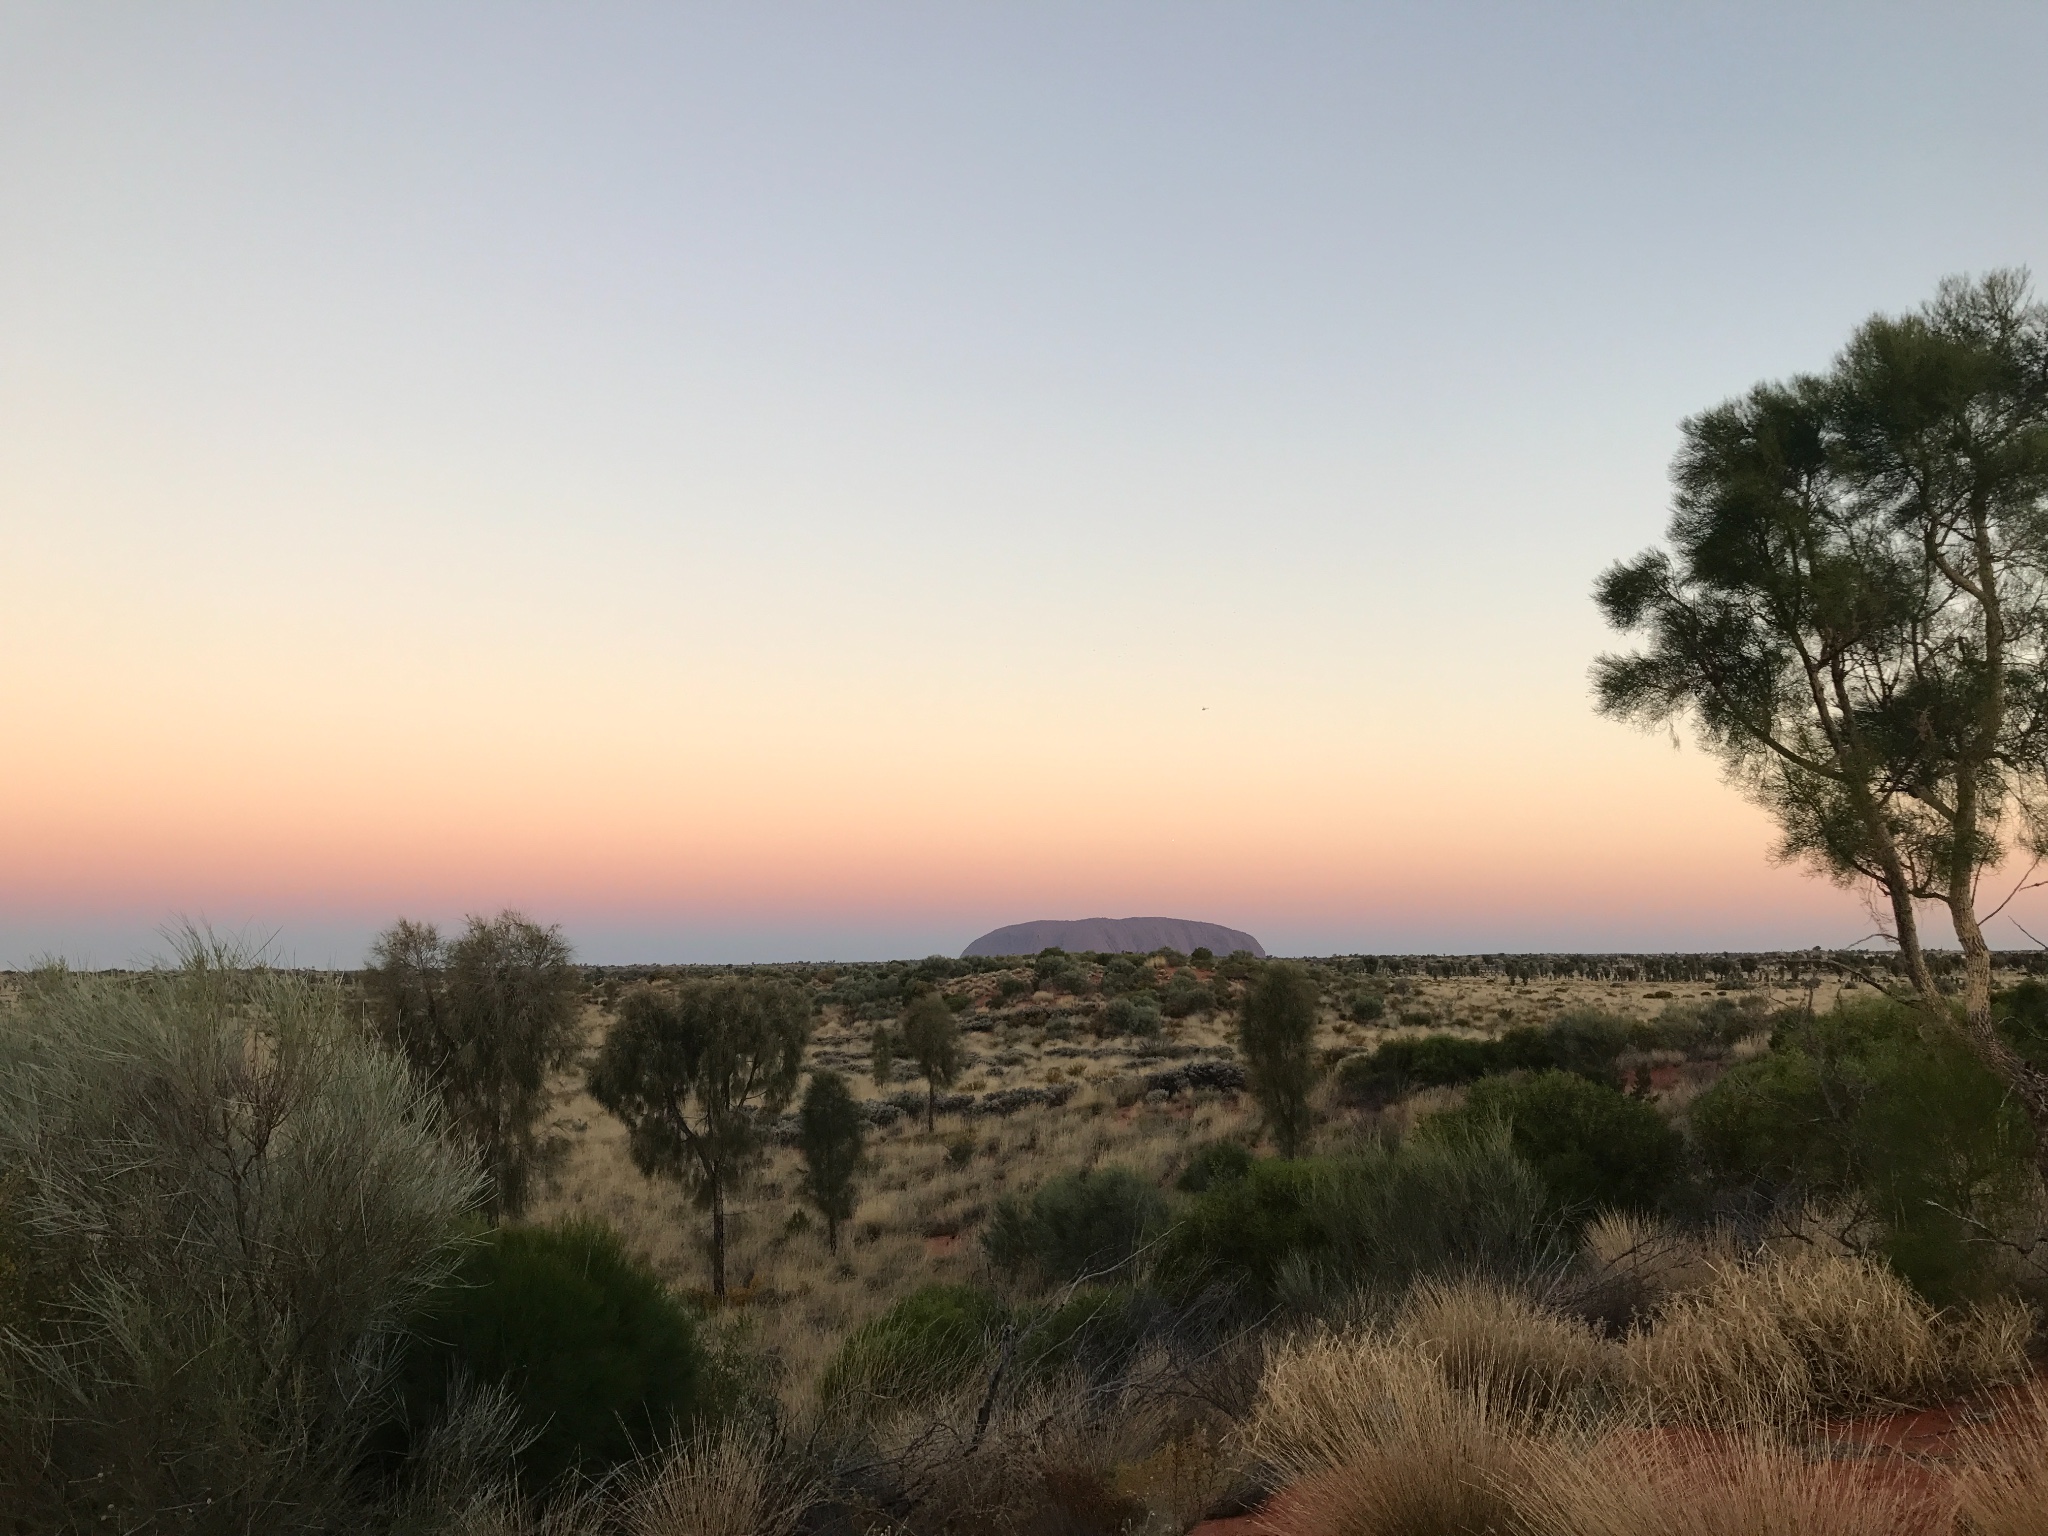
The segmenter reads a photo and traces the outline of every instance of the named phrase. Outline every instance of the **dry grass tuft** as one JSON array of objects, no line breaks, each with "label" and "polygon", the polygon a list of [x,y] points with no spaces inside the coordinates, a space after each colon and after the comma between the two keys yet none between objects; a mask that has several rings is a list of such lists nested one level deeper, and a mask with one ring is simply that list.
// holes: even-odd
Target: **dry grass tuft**
[{"label": "dry grass tuft", "polygon": [[1530,1443],[1522,1451],[1514,1503],[1527,1536],[1931,1536],[1947,1529],[1945,1491],[1931,1477],[1893,1476],[1853,1463],[1808,1460],[1790,1447],[1755,1436],[1720,1442],[1621,1432],[1587,1450]]},{"label": "dry grass tuft", "polygon": [[1395,1324],[1394,1338],[1434,1361],[1448,1386],[1511,1412],[1548,1419],[1562,1412],[1584,1417],[1607,1402],[1620,1373],[1621,1350],[1586,1324],[1546,1308],[1515,1292],[1479,1280],[1424,1282],[1411,1292]]},{"label": "dry grass tuft", "polygon": [[1451,1385],[1436,1361],[1409,1342],[1372,1333],[1318,1335],[1280,1347],[1269,1362],[1252,1416],[1241,1434],[1246,1448],[1292,1484],[1287,1507],[1302,1529],[1342,1536],[1443,1536],[1510,1529],[1515,1513],[1507,1490],[1518,1484],[1520,1464],[1538,1426],[1535,1415]]},{"label": "dry grass tuft", "polygon": [[1709,1425],[1790,1424],[1821,1416],[1858,1413],[1931,1402],[1946,1394],[2024,1377],[2032,1317],[2020,1303],[2004,1302],[1954,1317],[1937,1313],[1880,1263],[1851,1255],[1811,1251],[1744,1264],[1718,1263],[1705,1286],[1673,1296],[1658,1312],[1654,1326],[1633,1331],[1624,1345],[1629,1400],[1651,1422]]},{"label": "dry grass tuft", "polygon": [[821,1492],[816,1482],[776,1455],[779,1448],[773,1437],[756,1427],[738,1427],[680,1447],[651,1463],[624,1497],[621,1524],[626,1536],[785,1536]]},{"label": "dry grass tuft", "polygon": [[1987,1419],[1969,1427],[1959,1438],[1955,1486],[1959,1529],[1973,1536],[2044,1536],[2048,1531],[2048,1393],[2037,1383],[2007,1401]]}]

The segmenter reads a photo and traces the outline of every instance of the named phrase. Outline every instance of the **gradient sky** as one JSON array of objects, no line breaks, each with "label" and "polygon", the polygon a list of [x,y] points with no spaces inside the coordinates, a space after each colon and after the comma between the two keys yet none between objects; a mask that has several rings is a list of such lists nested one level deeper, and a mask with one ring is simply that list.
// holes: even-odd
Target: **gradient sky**
[{"label": "gradient sky", "polygon": [[1764,378],[1823,364],[1863,316],[1919,304],[1944,274],[2048,262],[2048,9],[2037,5],[1168,4],[0,6],[0,966],[49,952],[115,965],[161,950],[165,922],[200,917],[305,963],[354,963],[383,922],[516,906],[563,926],[590,960],[846,958],[950,952],[1000,922],[1165,912],[1248,927],[1277,952],[1768,947],[1851,942],[1872,927],[1857,896],[1768,861],[1770,830],[1697,751],[1593,716],[1586,667],[1609,642],[1587,595],[1597,570],[1660,536],[1678,420]]}]

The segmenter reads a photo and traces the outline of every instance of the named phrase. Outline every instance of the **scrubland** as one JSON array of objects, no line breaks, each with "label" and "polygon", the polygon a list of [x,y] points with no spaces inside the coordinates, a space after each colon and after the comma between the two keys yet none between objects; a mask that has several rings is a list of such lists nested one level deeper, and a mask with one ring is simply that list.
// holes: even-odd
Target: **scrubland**
[{"label": "scrubland", "polygon": [[[0,1031],[0,1531],[308,1531],[1117,1536],[1214,1528],[1288,1536],[2032,1532],[2048,1524],[2048,1408],[2033,1366],[2048,1275],[2048,1221],[2030,1132],[1980,1066],[1905,1006],[1802,957],[1307,961],[1292,972],[1314,999],[1307,1140],[1280,1157],[1243,1024],[1270,972],[1240,956],[757,968],[812,999],[802,1068],[846,1073],[868,1122],[856,1204],[835,1253],[805,1193],[793,1106],[778,1108],[727,1199],[729,1294],[707,1289],[708,1211],[591,1094],[584,1076],[639,986],[676,992],[717,973],[686,968],[549,972],[566,1023],[541,1103],[532,1198],[494,1220],[446,1095],[380,1045],[369,980],[285,975],[202,951],[160,974],[13,977]],[[873,1035],[931,993],[948,999],[962,1042],[949,1082],[927,1085],[904,1060],[873,1082]],[[1999,976],[2012,1048],[2048,1055],[2048,991],[2016,967]]]}]

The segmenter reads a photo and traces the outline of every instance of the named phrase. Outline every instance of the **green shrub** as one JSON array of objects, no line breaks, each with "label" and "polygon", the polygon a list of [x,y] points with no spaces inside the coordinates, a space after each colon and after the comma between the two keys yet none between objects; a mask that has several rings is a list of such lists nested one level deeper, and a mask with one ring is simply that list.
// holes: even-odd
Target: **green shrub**
[{"label": "green shrub", "polygon": [[1013,1195],[999,1202],[983,1238],[985,1251],[994,1266],[1014,1275],[1030,1271],[1049,1281],[1064,1282],[1100,1275],[1128,1262],[1151,1235],[1166,1225],[1166,1200],[1154,1186],[1127,1168],[1108,1166],[1071,1172],[1048,1181],[1025,1199]]},{"label": "green shrub", "polygon": [[1554,1264],[1567,1252],[1544,1185],[1498,1132],[1448,1143],[1421,1139],[1396,1149],[1376,1148],[1356,1156],[1334,1159],[1257,1161],[1239,1178],[1215,1184],[1186,1203],[1160,1245],[1156,1273],[1164,1291],[1184,1301],[1211,1287],[1225,1288],[1249,1309],[1263,1309],[1278,1299],[1287,1275],[1312,1274],[1333,1300],[1361,1287],[1394,1294],[1426,1275],[1483,1273],[1512,1280]]},{"label": "green shrub", "polygon": [[1602,1208],[1653,1210],[1663,1203],[1675,1188],[1683,1170],[1683,1139],[1652,1104],[1592,1080],[1559,1069],[1529,1075],[1490,1078],[1474,1084],[1464,1106],[1424,1121],[1423,1136],[1440,1140],[1474,1139],[1495,1123],[1506,1126],[1514,1151],[1536,1171],[1558,1209],[1583,1218]]},{"label": "green shrub", "polygon": [[911,1406],[957,1389],[976,1376],[989,1359],[992,1340],[1010,1314],[992,1294],[972,1286],[936,1284],[922,1287],[849,1335],[821,1375],[818,1394],[827,1407],[841,1412]]},{"label": "green shrub", "polygon": [[439,1409],[457,1373],[482,1383],[504,1381],[535,1439],[522,1456],[523,1470],[535,1485],[547,1484],[571,1469],[597,1473],[644,1453],[705,1410],[711,1373],[692,1318],[649,1267],[627,1254],[615,1232],[599,1221],[582,1220],[551,1227],[502,1227],[487,1232],[467,1259],[455,1283],[439,1292],[424,1313],[408,1366],[408,1422],[420,1423]]},{"label": "green shrub", "polygon": [[1005,975],[997,983],[996,995],[998,1002],[1007,1003],[1031,992],[1031,984],[1016,975]]},{"label": "green shrub", "polygon": [[1176,1182],[1176,1188],[1185,1193],[1200,1194],[1219,1184],[1243,1177],[1250,1169],[1255,1160],[1251,1151],[1240,1143],[1233,1141],[1217,1141],[1208,1143],[1197,1149]]},{"label": "green shrub", "polygon": [[1213,1009],[1215,1000],[1210,989],[1189,977],[1179,976],[1170,984],[1161,1003],[1161,1011],[1168,1017],[1183,1018]]},{"label": "green shrub", "polygon": [[1617,1082],[1616,1059],[1630,1041],[1627,1022],[1591,1012],[1564,1016],[1548,1027],[1517,1026],[1492,1039],[1475,1039],[1441,1032],[1384,1041],[1371,1053],[1347,1058],[1338,1068],[1339,1095],[1352,1104],[1379,1107],[1421,1087],[1463,1085],[1493,1075],[1519,1071],[1564,1070],[1608,1085]]},{"label": "green shrub", "polygon": [[1128,995],[1111,998],[1099,1015],[1101,1033],[1109,1035],[1153,1036],[1162,1028],[1160,1010],[1149,1002],[1140,1003]]},{"label": "green shrub", "polygon": [[1360,992],[1353,997],[1347,1010],[1347,1016],[1354,1022],[1361,1024],[1374,1024],[1386,1014],[1385,998],[1376,992]]},{"label": "green shrub", "polygon": [[1254,1162],[1243,1177],[1215,1184],[1185,1205],[1159,1245],[1156,1272],[1166,1292],[1185,1300],[1213,1285],[1228,1288],[1250,1306],[1264,1306],[1274,1294],[1281,1266],[1293,1255],[1318,1253],[1327,1247],[1327,1237],[1314,1212],[1315,1183],[1327,1165],[1303,1160],[1262,1159]]},{"label": "green shrub", "polygon": [[1885,999],[1848,1004],[1812,1021],[1787,1021],[1768,1055],[1733,1069],[1691,1106],[1691,1125],[1709,1170],[1722,1185],[1807,1193],[1859,1205],[1882,1226],[1884,1254],[1903,1276],[1937,1304],[1969,1299],[1993,1282],[1997,1247],[1981,1239],[2004,1228],[2024,1208],[2036,1186],[2032,1167],[2033,1131],[1998,1077],[1977,1059],[1956,1029],[1922,1027],[1922,1015]]},{"label": "green shrub", "polygon": [[1017,1319],[1017,1364],[1025,1376],[1045,1376],[1067,1368],[1078,1368],[1091,1380],[1100,1382],[1125,1370],[1157,1330],[1169,1309],[1161,1298],[1136,1286],[1083,1287],[1051,1309]]},{"label": "green shrub", "polygon": [[1489,1133],[1449,1141],[1420,1137],[1394,1148],[1376,1147],[1362,1155],[1333,1162],[1314,1187],[1310,1213],[1323,1239],[1324,1290],[1334,1302],[1361,1288],[1397,1296],[1427,1277],[1482,1275],[1507,1283],[1548,1272],[1565,1259],[1569,1246],[1542,1179],[1497,1127]]}]

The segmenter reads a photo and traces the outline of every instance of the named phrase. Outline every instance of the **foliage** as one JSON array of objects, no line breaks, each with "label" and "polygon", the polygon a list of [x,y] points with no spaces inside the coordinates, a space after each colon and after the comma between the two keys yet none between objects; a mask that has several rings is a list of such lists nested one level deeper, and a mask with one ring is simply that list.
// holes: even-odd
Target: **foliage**
[{"label": "foliage", "polygon": [[1103,1382],[1125,1371],[1165,1319],[1167,1305],[1153,1293],[1132,1285],[1079,1287],[1042,1312],[1017,1317],[1016,1362],[1022,1377],[1052,1378],[1069,1369],[1077,1369],[1092,1382]]},{"label": "foliage", "polygon": [[1339,1093],[1350,1102],[1378,1107],[1421,1087],[1463,1085],[1485,1077],[1516,1071],[1564,1070],[1604,1083],[1617,1082],[1616,1059],[1631,1043],[1629,1021],[1594,1012],[1582,1011],[1563,1015],[1546,1027],[1516,1026],[1493,1038],[1480,1039],[1440,1032],[1385,1040],[1371,1052],[1348,1057],[1337,1067]]},{"label": "foliage", "polygon": [[1102,1009],[1099,1015],[1101,1032],[1108,1035],[1152,1036],[1160,1032],[1161,1026],[1161,1010],[1148,1001],[1141,1003],[1126,995],[1113,997]]},{"label": "foliage", "polygon": [[441,1096],[454,1127],[478,1148],[491,1179],[490,1210],[511,1218],[525,1208],[535,1179],[563,1149],[539,1136],[539,1126],[548,1106],[547,1076],[569,1064],[582,1044],[577,1018],[581,978],[560,929],[540,927],[514,911],[487,920],[472,916],[460,938],[447,943],[433,925],[400,920],[376,940],[364,982],[379,1032]]},{"label": "foliage", "polygon": [[1920,941],[1916,901],[1941,901],[1962,949],[1965,1014],[1972,1048],[2010,1084],[2036,1121],[2048,1121],[2048,1077],[2003,1043],[1991,1020],[1991,959],[1976,912],[1981,877],[2015,842],[2048,847],[2042,810],[2048,752],[2048,416],[2048,309],[2032,301],[2022,273],[1949,280],[1918,314],[1866,320],[1826,374],[1764,385],[1684,423],[1669,550],[1652,550],[1603,574],[1596,597],[1610,625],[1648,637],[1642,652],[1602,657],[1594,670],[1603,712],[1652,725],[1687,714],[1730,773],[1779,823],[1781,851],[1844,883],[1869,882],[1883,897],[1907,976],[1932,1022],[1947,1023],[1950,1011]]},{"label": "foliage", "polygon": [[441,1105],[361,1031],[347,995],[333,986],[254,967],[210,940],[191,935],[182,967],[116,980],[41,973],[0,1014],[0,1187],[14,1268],[0,1322],[0,1516],[10,1529],[57,1532],[145,1529],[163,1533],[347,1526],[355,1517],[354,1470],[390,1399],[405,1320],[456,1261],[455,1229],[483,1192],[474,1162],[443,1139]]},{"label": "foliage", "polygon": [[963,1386],[987,1361],[991,1339],[1008,1320],[1009,1313],[992,1294],[971,1286],[934,1284],[920,1288],[850,1334],[819,1377],[819,1396],[827,1408],[870,1414],[914,1405]]},{"label": "foliage", "polygon": [[1283,1157],[1293,1157],[1304,1143],[1310,1124],[1308,1093],[1319,1073],[1313,1043],[1320,992],[1306,971],[1297,965],[1277,961],[1263,967],[1248,987],[1241,1010],[1239,1044],[1245,1057],[1251,1085]]},{"label": "foliage", "polygon": [[1370,991],[1363,991],[1353,995],[1345,1015],[1355,1023],[1368,1025],[1378,1022],[1386,1013],[1386,1004],[1382,994]]},{"label": "foliage", "polygon": [[1337,1303],[1359,1289],[1394,1295],[1423,1277],[1485,1273],[1514,1280],[1555,1267],[1566,1253],[1545,1186],[1499,1133],[1469,1139],[1416,1141],[1398,1148],[1374,1147],[1351,1157],[1294,1161],[1274,1159],[1255,1161],[1242,1177],[1217,1184],[1187,1202],[1160,1244],[1155,1273],[1168,1293],[1185,1299],[1214,1286],[1230,1291],[1246,1307],[1260,1310],[1288,1297],[1310,1308]]},{"label": "foliage", "polygon": [[595,1475],[655,1449],[703,1408],[710,1371],[692,1319],[645,1264],[630,1257],[608,1225],[585,1220],[548,1228],[502,1227],[486,1235],[467,1257],[455,1282],[435,1294],[416,1326],[420,1336],[408,1368],[410,1416],[437,1412],[455,1381],[505,1382],[532,1438],[520,1457],[530,1485],[544,1486],[573,1470]]},{"label": "foliage", "polygon": [[1154,1186],[1128,1168],[1110,1166],[1072,1171],[1041,1184],[1027,1199],[1010,1196],[998,1203],[984,1236],[984,1248],[993,1266],[1014,1275],[1031,1271],[1052,1282],[1066,1282],[1099,1277],[1128,1263],[1150,1236],[1164,1226],[1167,1214],[1166,1200]]},{"label": "foliage", "polygon": [[810,997],[792,982],[727,979],[690,982],[671,994],[645,985],[622,997],[615,1022],[587,1079],[593,1097],[628,1127],[630,1156],[645,1175],[672,1177],[691,1190],[712,1216],[712,1290],[722,1300],[726,1291],[725,1197],[732,1186],[758,1163],[765,1149],[764,1121],[781,1111],[794,1093],[811,1024]]},{"label": "foliage", "polygon": [[1425,1119],[1421,1134],[1434,1139],[1475,1139],[1496,1123],[1507,1128],[1515,1152],[1540,1176],[1557,1209],[1583,1219],[1600,1209],[1652,1210],[1664,1201],[1678,1184],[1683,1168],[1683,1140],[1654,1105],[1578,1075],[1552,1070],[1530,1075],[1490,1078],[1475,1084],[1463,1106]]},{"label": "foliage", "polygon": [[823,1069],[812,1074],[799,1110],[798,1145],[804,1161],[803,1194],[826,1220],[828,1248],[836,1254],[840,1224],[852,1217],[857,1198],[854,1181],[863,1163],[864,1117],[842,1075]]},{"label": "foliage", "polygon": [[934,1127],[936,1088],[954,1081],[960,1063],[959,1030],[953,1014],[936,994],[928,993],[913,1000],[903,1018],[899,1035],[902,1052],[916,1063],[927,1084],[926,1119],[928,1132]]},{"label": "foliage", "polygon": [[1200,1194],[1219,1184],[1243,1177],[1251,1168],[1255,1160],[1251,1151],[1239,1142],[1226,1140],[1207,1143],[1197,1149],[1174,1185],[1182,1193]]},{"label": "foliage", "polygon": [[1995,1074],[1952,1031],[1923,1029],[1915,1009],[1874,999],[1784,1028],[1769,1055],[1735,1067],[1691,1105],[1691,1126],[1708,1168],[1723,1185],[1801,1192],[1857,1205],[1883,1228],[1882,1251],[1926,1295],[1944,1301],[1976,1293],[1995,1279],[1996,1240],[2033,1198],[2034,1133]]},{"label": "foliage", "polygon": [[1211,990],[1186,973],[1180,973],[1170,982],[1159,1008],[1167,1017],[1182,1018],[1211,1010],[1215,1005],[1215,997]]}]

